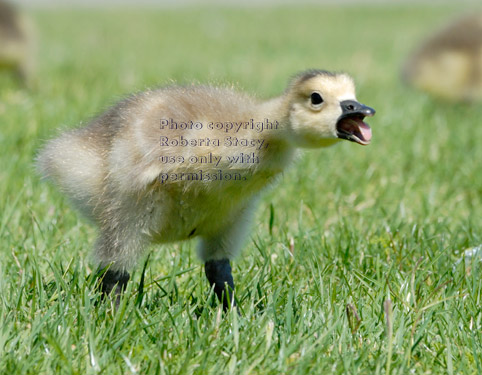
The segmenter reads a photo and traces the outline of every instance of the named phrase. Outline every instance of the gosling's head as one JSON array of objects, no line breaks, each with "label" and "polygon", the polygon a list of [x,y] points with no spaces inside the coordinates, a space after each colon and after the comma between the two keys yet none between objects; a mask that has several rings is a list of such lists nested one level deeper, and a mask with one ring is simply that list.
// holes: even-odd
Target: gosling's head
[{"label": "gosling's head", "polygon": [[370,127],[363,121],[365,117],[375,115],[375,110],[356,101],[354,82],[351,77],[345,74],[337,74],[319,70],[311,70],[302,73],[294,78],[286,93],[289,103],[289,114],[288,137],[297,147],[323,147],[328,146],[342,139],[348,140],[364,145],[369,144],[372,136]]}]

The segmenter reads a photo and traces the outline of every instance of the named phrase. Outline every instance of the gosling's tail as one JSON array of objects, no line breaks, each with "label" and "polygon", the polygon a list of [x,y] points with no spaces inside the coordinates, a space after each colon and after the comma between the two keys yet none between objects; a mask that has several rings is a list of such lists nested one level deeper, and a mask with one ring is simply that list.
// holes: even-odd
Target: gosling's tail
[{"label": "gosling's tail", "polygon": [[86,216],[92,217],[94,208],[97,202],[93,201],[95,197],[101,196],[102,182],[104,175],[103,160],[100,153],[93,144],[89,144],[89,138],[82,137],[82,133],[78,131],[71,131],[63,134],[59,137],[47,142],[43,149],[39,153],[36,160],[36,165],[37,169],[42,176],[50,180],[63,191]]}]

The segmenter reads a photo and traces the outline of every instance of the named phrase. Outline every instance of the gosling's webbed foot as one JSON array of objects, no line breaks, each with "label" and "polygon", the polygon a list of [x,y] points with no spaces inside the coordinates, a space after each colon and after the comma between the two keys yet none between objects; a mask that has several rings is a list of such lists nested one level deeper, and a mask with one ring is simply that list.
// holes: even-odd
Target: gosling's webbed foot
[{"label": "gosling's webbed foot", "polygon": [[115,304],[118,308],[120,301],[120,297],[125,290],[130,277],[129,273],[125,271],[114,271],[110,269],[100,274],[100,288],[102,295],[103,299],[112,294],[115,296]]},{"label": "gosling's webbed foot", "polygon": [[218,298],[223,304],[223,310],[228,310],[230,306],[235,306],[234,295],[234,283],[232,275],[232,270],[228,259],[224,259],[220,260],[210,260],[205,262],[205,272],[211,287],[214,285],[214,291]]}]

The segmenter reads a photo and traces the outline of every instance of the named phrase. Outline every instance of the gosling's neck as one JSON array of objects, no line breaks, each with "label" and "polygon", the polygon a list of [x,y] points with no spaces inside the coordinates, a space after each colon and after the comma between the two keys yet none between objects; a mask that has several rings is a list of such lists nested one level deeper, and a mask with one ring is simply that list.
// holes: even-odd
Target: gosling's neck
[{"label": "gosling's neck", "polygon": [[262,136],[271,144],[278,144],[285,147],[290,148],[294,147],[289,138],[289,123],[290,103],[289,99],[284,95],[265,101],[259,105],[256,116],[257,118],[268,119],[270,122],[279,124],[276,129],[266,129]]},{"label": "gosling's neck", "polygon": [[275,174],[280,173],[292,162],[296,153],[296,147],[290,140],[289,120],[290,106],[290,100],[285,95],[262,102],[258,107],[254,118],[262,120],[266,119],[272,123],[277,123],[278,127],[271,129],[267,129],[257,135],[263,138],[268,146],[265,150],[262,150],[263,165],[261,169],[265,171],[269,171]]}]

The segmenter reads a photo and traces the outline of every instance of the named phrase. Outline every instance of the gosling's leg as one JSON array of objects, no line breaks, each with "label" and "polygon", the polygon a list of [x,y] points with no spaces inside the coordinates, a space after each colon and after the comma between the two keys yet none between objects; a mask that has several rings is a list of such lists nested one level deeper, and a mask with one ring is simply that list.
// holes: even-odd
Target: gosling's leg
[{"label": "gosling's leg", "polygon": [[120,297],[125,290],[130,277],[129,273],[125,270],[130,269],[134,266],[137,256],[142,255],[143,241],[141,237],[134,234],[130,235],[133,231],[124,230],[103,231],[97,241],[94,251],[94,258],[99,265],[99,274],[100,288],[103,298],[109,295],[113,294],[115,299],[116,306],[118,306],[120,301]]},{"label": "gosling's leg", "polygon": [[223,304],[223,308],[226,312],[230,306],[235,306],[234,297],[234,283],[230,263],[228,259],[223,259],[219,260],[210,260],[205,262],[205,272],[208,280],[212,288],[214,285],[214,291],[218,298]]},{"label": "gosling's leg", "polygon": [[251,216],[253,208],[256,204],[256,198],[250,201],[226,222],[224,227],[220,229],[217,233],[208,237],[202,237],[199,243],[198,252],[199,256],[205,263],[205,269],[206,275],[217,296],[222,303],[225,310],[234,305],[234,285],[230,263],[229,259],[234,259],[239,252],[242,244],[245,239]]}]

